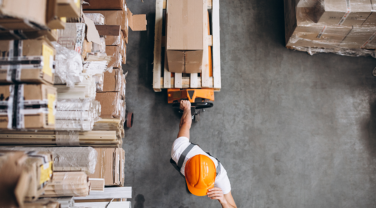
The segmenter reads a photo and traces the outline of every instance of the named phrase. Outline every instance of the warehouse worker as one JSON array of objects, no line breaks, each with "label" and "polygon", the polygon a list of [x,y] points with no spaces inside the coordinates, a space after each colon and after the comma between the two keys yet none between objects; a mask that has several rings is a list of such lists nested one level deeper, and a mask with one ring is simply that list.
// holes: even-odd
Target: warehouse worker
[{"label": "warehouse worker", "polygon": [[173,144],[172,149],[170,162],[179,172],[185,179],[188,193],[198,196],[203,196],[207,195],[210,199],[217,200],[220,202],[223,208],[235,208],[237,207],[231,193],[231,185],[226,171],[219,161],[208,153],[204,152],[199,146],[191,143],[189,141],[190,130],[192,122],[191,111],[191,105],[189,101],[181,101],[180,105],[180,109],[184,111],[181,119],[178,137]]}]

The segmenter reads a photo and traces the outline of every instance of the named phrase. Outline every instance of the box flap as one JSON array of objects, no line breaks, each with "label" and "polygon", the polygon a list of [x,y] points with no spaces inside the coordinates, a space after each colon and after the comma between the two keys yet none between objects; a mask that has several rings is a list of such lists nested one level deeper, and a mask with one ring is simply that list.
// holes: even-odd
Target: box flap
[{"label": "box flap", "polygon": [[95,25],[93,21],[89,18],[84,15],[83,14],[84,21],[87,27],[86,37],[89,42],[93,42],[99,44],[101,44],[100,37]]},{"label": "box flap", "polygon": [[141,14],[133,15],[129,9],[128,7],[128,12],[127,17],[128,15],[128,23],[130,28],[134,31],[146,31],[147,22],[146,18],[146,14]]}]

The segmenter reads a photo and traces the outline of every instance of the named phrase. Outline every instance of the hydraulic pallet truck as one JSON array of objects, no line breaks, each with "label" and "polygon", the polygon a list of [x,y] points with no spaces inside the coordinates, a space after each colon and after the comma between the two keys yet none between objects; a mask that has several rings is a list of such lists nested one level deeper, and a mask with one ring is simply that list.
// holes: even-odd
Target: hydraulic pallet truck
[{"label": "hydraulic pallet truck", "polygon": [[166,36],[166,8],[168,0],[156,0],[155,25],[154,53],[153,70],[153,90],[156,92],[162,92],[163,89],[167,89],[168,97],[168,102],[175,109],[180,110],[180,100],[190,100],[192,108],[192,119],[196,121],[200,120],[200,113],[213,106],[214,96],[214,92],[219,92],[221,89],[221,69],[220,46],[220,19],[219,0],[210,0],[204,1],[203,8],[203,17],[207,16],[207,19],[204,18],[204,25],[208,26],[203,28],[203,52],[207,57],[204,54],[203,60],[201,73],[193,73],[189,74],[170,72],[167,65],[166,50],[167,37]]},{"label": "hydraulic pallet truck", "polygon": [[183,113],[180,109],[180,101],[183,100],[188,100],[191,102],[191,106],[192,120],[196,121],[197,123],[200,119],[200,113],[205,111],[205,109],[213,107],[215,105],[212,103],[214,100],[214,89],[168,89],[168,102],[169,104],[173,104],[172,107],[179,110],[179,113]]}]

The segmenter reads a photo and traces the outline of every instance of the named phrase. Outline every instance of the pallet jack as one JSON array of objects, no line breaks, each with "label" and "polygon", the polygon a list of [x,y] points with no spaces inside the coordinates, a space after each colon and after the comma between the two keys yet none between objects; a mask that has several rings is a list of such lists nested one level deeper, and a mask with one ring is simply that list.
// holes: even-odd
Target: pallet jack
[{"label": "pallet jack", "polygon": [[180,109],[180,101],[183,100],[189,100],[191,103],[191,108],[192,120],[196,121],[197,123],[200,119],[200,113],[205,111],[205,109],[214,107],[213,100],[214,102],[214,89],[168,89],[167,93],[168,95],[168,103],[172,105],[173,109],[178,109],[179,113],[183,113]]},{"label": "pallet jack", "polygon": [[[191,109],[192,119],[197,123],[200,119],[200,113],[205,111],[205,109],[212,108],[214,105],[213,101],[214,101],[214,88],[206,88],[202,89],[167,89],[168,97],[168,104],[172,104],[173,109],[177,109],[179,113],[184,113],[180,109],[180,100],[189,100],[191,103]],[[209,76],[212,77],[213,75],[213,67],[212,52],[212,48],[208,45],[208,56]],[[208,35],[210,35],[210,25],[208,24]],[[209,22],[209,13],[207,13],[208,22]]]}]

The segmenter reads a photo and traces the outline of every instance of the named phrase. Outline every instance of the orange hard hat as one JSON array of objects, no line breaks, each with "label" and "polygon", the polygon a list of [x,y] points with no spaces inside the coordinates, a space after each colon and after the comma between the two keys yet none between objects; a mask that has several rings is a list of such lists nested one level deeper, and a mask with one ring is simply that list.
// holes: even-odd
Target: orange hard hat
[{"label": "orange hard hat", "polygon": [[196,155],[188,160],[185,167],[185,177],[187,186],[189,191],[193,194],[197,196],[205,196],[210,188],[213,188],[214,186],[216,175],[216,168],[214,163],[208,156],[204,155]]}]

